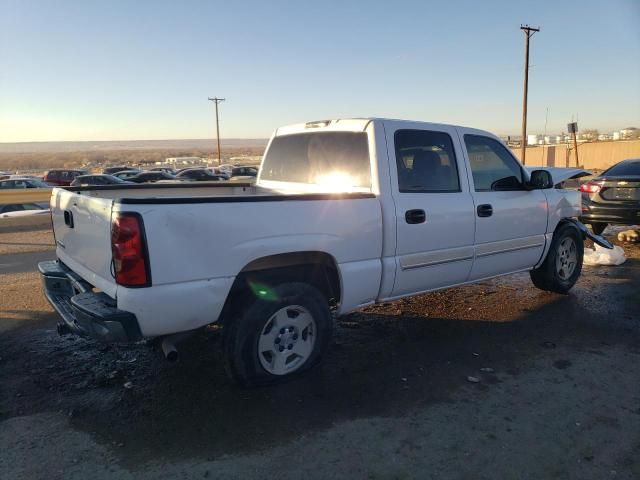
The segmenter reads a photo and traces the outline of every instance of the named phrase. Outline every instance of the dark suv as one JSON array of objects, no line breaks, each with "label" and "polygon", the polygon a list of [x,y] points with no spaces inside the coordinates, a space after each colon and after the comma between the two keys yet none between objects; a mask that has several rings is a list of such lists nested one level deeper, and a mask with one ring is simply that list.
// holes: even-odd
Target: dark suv
[{"label": "dark suv", "polygon": [[59,186],[69,186],[74,179],[78,176],[82,175],[86,175],[88,173],[86,170],[72,169],[53,169],[45,173],[43,180],[48,183]]}]

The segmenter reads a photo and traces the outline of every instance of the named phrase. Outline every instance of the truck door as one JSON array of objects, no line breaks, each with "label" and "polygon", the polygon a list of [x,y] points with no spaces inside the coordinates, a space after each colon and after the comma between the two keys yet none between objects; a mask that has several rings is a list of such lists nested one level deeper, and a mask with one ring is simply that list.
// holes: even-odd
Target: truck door
[{"label": "truck door", "polygon": [[404,122],[385,122],[392,189],[395,206],[397,234],[396,245],[396,277],[391,297],[397,297],[466,282],[472,266],[475,215],[462,151],[455,128],[446,126]]},{"label": "truck door", "polygon": [[539,261],[544,249],[548,215],[546,197],[542,190],[528,190],[523,187],[527,177],[521,165],[506,147],[497,139],[469,129],[459,129],[465,149],[465,154],[471,174],[473,198],[476,218],[475,241],[475,259],[469,280],[474,280],[531,268]]}]

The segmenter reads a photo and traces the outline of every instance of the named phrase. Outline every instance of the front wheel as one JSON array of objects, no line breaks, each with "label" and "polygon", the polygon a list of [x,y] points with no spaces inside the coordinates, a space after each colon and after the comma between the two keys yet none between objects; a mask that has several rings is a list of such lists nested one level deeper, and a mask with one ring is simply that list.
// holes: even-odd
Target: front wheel
[{"label": "front wheel", "polygon": [[245,386],[263,385],[279,383],[300,374],[317,364],[327,348],[332,335],[333,323],[328,301],[318,289],[309,284],[293,282],[280,284],[270,290],[264,298],[257,299],[225,326],[224,343],[227,371],[237,382]]},{"label": "front wheel", "polygon": [[570,224],[564,224],[558,228],[554,234],[547,257],[540,266],[530,272],[531,279],[536,287],[545,290],[565,294],[573,287],[580,275],[582,266],[584,249],[582,235],[576,227]]}]

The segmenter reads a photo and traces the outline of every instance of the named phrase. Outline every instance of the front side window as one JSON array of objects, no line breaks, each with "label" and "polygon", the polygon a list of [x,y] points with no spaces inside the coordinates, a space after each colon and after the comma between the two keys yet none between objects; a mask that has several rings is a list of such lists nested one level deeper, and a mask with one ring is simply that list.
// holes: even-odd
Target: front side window
[{"label": "front side window", "polygon": [[523,189],[523,173],[520,166],[504,145],[492,138],[479,135],[465,135],[464,139],[468,154],[473,178],[476,191],[490,191],[519,190]]},{"label": "front side window", "polygon": [[460,186],[455,154],[451,138],[448,134],[442,132],[418,130],[398,130],[395,135],[395,145],[399,192],[460,192]]},{"label": "front side window", "polygon": [[304,133],[278,136],[274,137],[264,159],[261,172],[261,179],[266,180],[321,185],[330,189],[371,188],[371,177],[367,134],[363,132],[310,132]]}]

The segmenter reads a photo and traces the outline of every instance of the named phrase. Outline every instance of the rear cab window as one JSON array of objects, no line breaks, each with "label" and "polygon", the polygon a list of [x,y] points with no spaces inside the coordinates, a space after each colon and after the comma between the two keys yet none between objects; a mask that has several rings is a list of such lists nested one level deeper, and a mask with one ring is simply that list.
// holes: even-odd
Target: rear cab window
[{"label": "rear cab window", "polygon": [[280,182],[288,182],[303,185],[310,185],[330,191],[371,191],[371,169],[368,146],[368,137],[366,132],[332,131],[330,132],[308,132],[277,136],[273,138],[264,158],[260,174],[262,180]]}]

